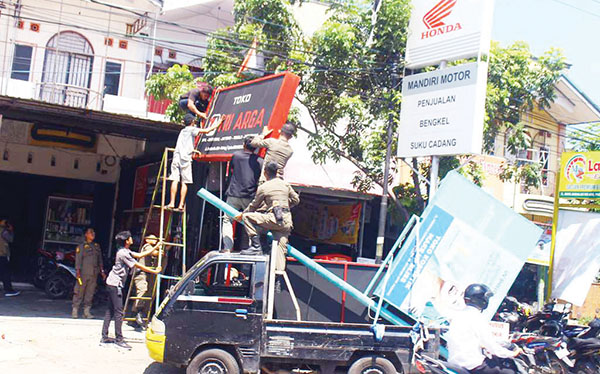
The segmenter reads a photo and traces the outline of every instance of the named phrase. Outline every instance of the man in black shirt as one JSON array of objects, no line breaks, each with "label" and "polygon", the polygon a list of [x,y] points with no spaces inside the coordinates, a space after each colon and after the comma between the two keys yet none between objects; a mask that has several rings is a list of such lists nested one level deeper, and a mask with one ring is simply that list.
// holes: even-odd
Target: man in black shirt
[{"label": "man in black shirt", "polygon": [[197,81],[197,87],[189,91],[180,97],[179,106],[182,109],[193,115],[205,120],[208,118],[206,113],[211,95],[212,95],[213,89],[210,85],[205,82]]},{"label": "man in black shirt", "polygon": [[[242,212],[254,198],[256,191],[262,168],[262,159],[252,152],[256,149],[250,144],[253,136],[249,136],[244,139],[244,147],[243,151],[238,151],[234,153],[230,162],[230,179],[228,188],[226,192],[227,197],[226,202],[233,207]],[[233,247],[233,232],[232,219],[226,215],[223,219],[223,252],[230,252]],[[249,240],[245,231],[241,229],[240,240],[240,249],[245,249],[249,247]]]}]

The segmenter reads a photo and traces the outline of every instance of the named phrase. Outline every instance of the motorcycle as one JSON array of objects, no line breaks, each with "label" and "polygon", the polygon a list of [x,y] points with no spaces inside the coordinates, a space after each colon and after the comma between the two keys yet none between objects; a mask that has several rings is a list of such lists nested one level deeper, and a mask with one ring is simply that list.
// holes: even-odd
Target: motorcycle
[{"label": "motorcycle", "polygon": [[76,272],[74,267],[75,261],[75,251],[65,252],[58,251],[53,254],[54,262],[53,260],[54,267],[47,276],[44,286],[44,290],[47,296],[52,299],[57,299],[69,297],[74,287],[76,279]]},{"label": "motorcycle", "polygon": [[589,326],[569,325],[567,323],[570,312],[570,304],[568,304],[562,310],[553,305],[553,308],[548,319],[542,321],[539,330],[541,335],[554,337],[564,339],[569,353],[567,358],[574,363],[571,370],[577,374],[585,374],[600,373],[600,340],[598,336],[600,332],[600,320],[594,319]]},{"label": "motorcycle", "polygon": [[518,333],[513,335],[511,341],[522,349],[523,353],[523,358],[527,361],[528,365],[534,372],[548,374],[567,374],[570,368],[574,368],[574,363],[568,356],[570,352],[567,348],[567,344],[560,338],[545,337],[530,333]]},{"label": "motorcycle", "polygon": [[521,303],[514,297],[509,296],[504,299],[499,308],[493,320],[510,324],[510,331],[522,331],[531,313],[531,306],[527,304]]},{"label": "motorcycle", "polygon": [[[433,358],[427,355],[422,353],[426,344],[430,339],[430,335],[427,328],[422,321],[418,321],[413,327],[410,334],[412,343],[412,357],[411,361],[413,366],[422,374],[471,374],[468,370],[460,366],[448,362]],[[498,359],[502,366],[510,368],[518,374],[529,374],[534,372],[532,368],[525,359],[521,356],[510,359]],[[506,347],[511,349],[514,347]]]},{"label": "motorcycle", "polygon": [[33,277],[32,282],[34,286],[38,288],[44,290],[47,279],[55,272],[57,264],[54,253],[47,251],[42,248],[38,249],[38,256],[36,260],[36,271]]}]

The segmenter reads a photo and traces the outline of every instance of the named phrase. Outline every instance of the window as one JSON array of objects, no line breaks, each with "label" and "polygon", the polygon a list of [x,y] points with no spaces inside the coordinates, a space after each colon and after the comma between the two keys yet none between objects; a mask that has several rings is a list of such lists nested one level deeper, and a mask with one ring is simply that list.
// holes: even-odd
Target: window
[{"label": "window", "polygon": [[[252,271],[252,264],[248,263],[216,263],[202,271],[184,292],[185,295],[208,296],[248,297],[250,294],[250,290]],[[194,287],[192,291],[192,283]]]},{"label": "window", "polygon": [[121,71],[121,64],[113,62],[106,62],[105,75],[105,85],[104,94],[118,95],[119,91],[119,87]]},{"label": "window", "polygon": [[30,46],[20,45],[16,44],[13,59],[11,78],[21,80],[28,81],[29,79],[31,63],[32,55],[32,47]]}]

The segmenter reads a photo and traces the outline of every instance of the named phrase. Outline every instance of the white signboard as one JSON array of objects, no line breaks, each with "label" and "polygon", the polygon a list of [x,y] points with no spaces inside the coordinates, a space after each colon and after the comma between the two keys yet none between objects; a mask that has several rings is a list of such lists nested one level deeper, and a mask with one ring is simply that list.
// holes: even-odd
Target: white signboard
[{"label": "white signboard", "polygon": [[600,231],[600,213],[559,210],[554,257],[552,289],[552,298],[558,298],[582,307],[592,283],[600,268],[600,241],[597,236]]},{"label": "white signboard", "polygon": [[402,89],[403,98],[400,118],[398,152],[398,157],[413,157],[439,155],[476,154],[481,153],[487,74],[487,62],[465,64],[445,69],[404,77]]},{"label": "white signboard", "polygon": [[406,50],[406,67],[412,69],[430,65],[436,65],[443,61],[449,61],[476,56],[480,53],[487,53],[489,49],[491,34],[493,7],[493,0],[412,0],[413,8],[409,25],[409,31]]}]

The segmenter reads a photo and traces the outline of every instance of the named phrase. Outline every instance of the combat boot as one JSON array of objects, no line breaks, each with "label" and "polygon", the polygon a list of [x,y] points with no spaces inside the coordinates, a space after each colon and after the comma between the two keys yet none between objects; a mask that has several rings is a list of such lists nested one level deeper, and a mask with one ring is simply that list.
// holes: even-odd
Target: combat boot
[{"label": "combat boot", "polygon": [[79,318],[78,317],[78,308],[73,308],[72,311],[71,317],[75,319]]},{"label": "combat boot", "polygon": [[254,236],[250,237],[251,246],[247,249],[240,251],[240,254],[245,255],[261,255],[263,254],[259,236]]},{"label": "combat boot", "polygon": [[90,313],[90,307],[84,307],[83,316],[83,317],[87,319],[91,319],[95,317]]}]

